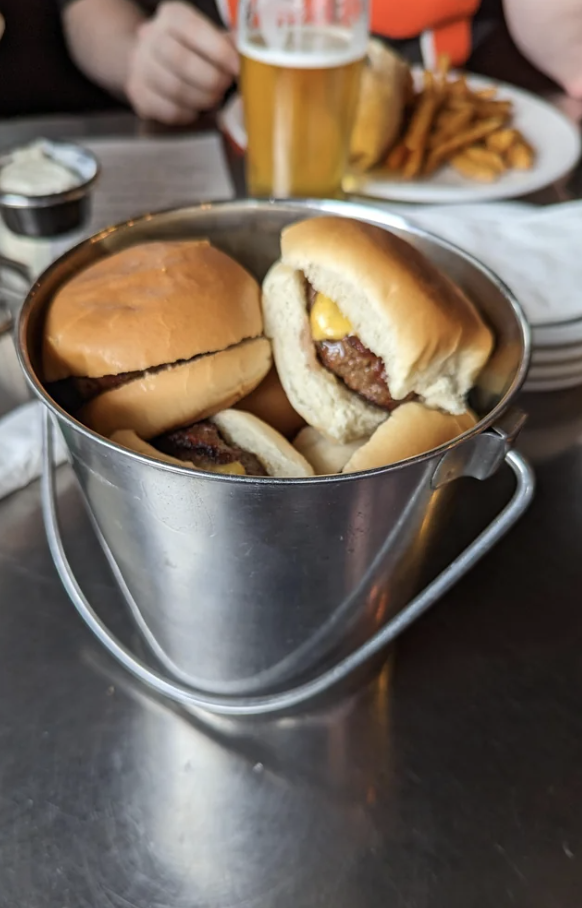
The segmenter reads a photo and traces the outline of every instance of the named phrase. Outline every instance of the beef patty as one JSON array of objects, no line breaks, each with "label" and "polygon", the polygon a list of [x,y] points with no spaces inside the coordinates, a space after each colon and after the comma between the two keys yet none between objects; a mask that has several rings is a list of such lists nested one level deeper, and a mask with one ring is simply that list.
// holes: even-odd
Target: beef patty
[{"label": "beef patty", "polygon": [[225,465],[237,462],[241,463],[247,475],[256,476],[268,476],[267,472],[258,458],[253,454],[225,440],[215,424],[208,420],[203,420],[188,427],[172,431],[154,438],[150,443],[160,451],[180,460],[192,463],[201,469],[207,469],[214,465]]},{"label": "beef patty", "polygon": [[[339,340],[314,341],[318,357],[323,366],[336,375],[349,388],[370,403],[389,412],[397,408],[403,401],[395,401],[390,393],[383,361],[365,346],[357,336],[351,335]],[[308,312],[310,312],[314,305],[317,292],[311,284],[306,280]],[[406,400],[412,399],[415,395],[410,395]]]}]

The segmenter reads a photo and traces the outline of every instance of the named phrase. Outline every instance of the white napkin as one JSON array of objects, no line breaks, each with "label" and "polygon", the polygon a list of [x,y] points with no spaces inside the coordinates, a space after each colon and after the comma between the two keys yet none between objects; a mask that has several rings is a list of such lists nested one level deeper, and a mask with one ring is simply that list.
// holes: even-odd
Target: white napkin
[{"label": "white napkin", "polygon": [[[16,409],[0,420],[0,499],[24,487],[40,476],[42,469],[42,410],[40,402],[32,401]],[[61,437],[58,433],[55,438],[54,456],[57,463],[61,464],[67,459],[66,450]]]},{"label": "white napkin", "polygon": [[435,234],[454,243],[486,264],[509,286],[521,304],[531,324],[535,326],[582,316],[582,200],[542,208],[521,203],[511,203],[422,207],[405,205],[388,205],[382,206]]}]

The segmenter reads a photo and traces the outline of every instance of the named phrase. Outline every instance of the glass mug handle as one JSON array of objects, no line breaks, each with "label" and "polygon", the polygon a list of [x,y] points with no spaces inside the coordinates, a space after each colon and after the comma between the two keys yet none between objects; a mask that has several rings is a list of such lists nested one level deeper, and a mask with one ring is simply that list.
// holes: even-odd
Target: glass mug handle
[{"label": "glass mug handle", "polygon": [[[16,275],[25,283],[27,290],[32,281],[32,277],[28,268],[25,264],[18,262],[0,254],[0,273],[4,270]],[[5,301],[0,296],[0,336],[10,330],[13,324],[13,318],[11,310]]]}]

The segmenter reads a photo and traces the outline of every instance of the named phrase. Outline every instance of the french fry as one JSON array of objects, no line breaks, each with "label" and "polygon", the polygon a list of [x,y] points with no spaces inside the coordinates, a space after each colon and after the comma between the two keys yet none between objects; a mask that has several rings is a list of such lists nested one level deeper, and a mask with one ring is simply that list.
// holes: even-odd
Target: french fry
[{"label": "french fry", "polygon": [[442,78],[446,78],[450,70],[451,60],[449,55],[445,53],[440,55],[437,62],[437,69],[439,74]]},{"label": "french fry", "polygon": [[503,121],[499,118],[493,117],[471,126],[463,132],[456,135],[436,146],[431,152],[429,158],[432,158],[434,162],[439,163],[447,159],[455,153],[483,139],[488,135],[501,127]]},{"label": "french fry", "polygon": [[510,167],[519,170],[528,170],[533,166],[535,155],[533,150],[526,141],[520,138],[520,140],[511,146],[506,153],[506,160]]},{"label": "french fry", "polygon": [[466,76],[461,76],[454,81],[447,83],[447,93],[451,96],[466,96],[469,91],[466,81]]},{"label": "french fry", "polygon": [[497,89],[494,87],[479,90],[474,92],[474,96],[478,98],[487,100],[491,100],[495,99],[497,94]]},{"label": "french fry", "polygon": [[519,140],[520,134],[516,129],[507,127],[490,134],[485,141],[486,146],[491,150],[503,155],[515,142]]},{"label": "french fry", "polygon": [[434,77],[433,73],[429,70],[424,70],[423,76],[424,88],[425,92],[431,92],[434,88]]},{"label": "french fry", "polygon": [[487,100],[475,99],[475,108],[477,115],[481,118],[486,118],[494,116],[503,117],[508,120],[511,115],[513,106],[511,101],[495,100]]},{"label": "french fry", "polygon": [[429,150],[442,143],[446,139],[460,132],[469,126],[473,117],[473,112],[470,106],[467,106],[455,111],[447,111],[438,121],[437,128],[429,138],[428,144]]},{"label": "french fry", "polygon": [[499,175],[497,172],[474,160],[465,151],[454,155],[450,160],[450,163],[461,175],[470,179],[488,183],[495,182]]},{"label": "french fry", "polygon": [[470,95],[454,95],[447,97],[445,104],[447,110],[454,111],[461,109],[468,106],[475,112],[475,102]]},{"label": "french fry", "polygon": [[507,170],[507,166],[500,155],[490,149],[477,145],[467,147],[464,152],[464,156],[469,158],[478,164],[499,174],[501,174]]},{"label": "french fry", "polygon": [[407,156],[407,149],[403,142],[400,142],[394,146],[387,157],[386,165],[390,170],[397,171],[401,169]]},{"label": "french fry", "polygon": [[404,144],[408,150],[412,152],[424,149],[426,145],[427,137],[439,105],[439,95],[434,91],[430,90],[426,90],[419,104],[413,112],[407,132],[404,138]]},{"label": "french fry", "polygon": [[444,91],[447,84],[447,79],[451,63],[450,56],[447,54],[441,54],[438,59],[437,65],[438,79],[438,85],[441,92]]},{"label": "french fry", "polygon": [[412,179],[421,173],[424,156],[424,148],[420,146],[409,152],[406,160],[402,168],[401,172],[404,179]]}]

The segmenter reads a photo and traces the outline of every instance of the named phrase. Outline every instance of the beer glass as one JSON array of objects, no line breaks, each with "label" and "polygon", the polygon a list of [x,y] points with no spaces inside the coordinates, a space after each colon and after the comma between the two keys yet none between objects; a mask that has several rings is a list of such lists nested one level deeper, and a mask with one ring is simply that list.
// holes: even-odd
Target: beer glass
[{"label": "beer glass", "polygon": [[241,0],[238,15],[238,47],[241,57],[241,87],[247,136],[247,184],[249,195],[263,197],[337,197],[341,192],[341,183],[348,157],[350,136],[357,104],[361,71],[366,52],[368,33],[368,0]]}]

